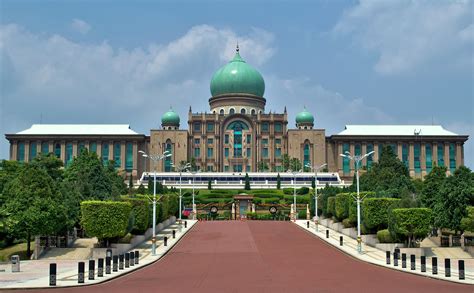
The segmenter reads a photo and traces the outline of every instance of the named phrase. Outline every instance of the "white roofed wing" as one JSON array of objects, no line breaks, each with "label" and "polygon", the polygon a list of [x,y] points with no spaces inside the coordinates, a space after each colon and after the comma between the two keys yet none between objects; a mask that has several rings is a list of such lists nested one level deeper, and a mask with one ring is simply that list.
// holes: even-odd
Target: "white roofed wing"
[{"label": "white roofed wing", "polygon": [[138,133],[132,130],[128,124],[33,124],[30,128],[16,133],[18,135],[137,135]]},{"label": "white roofed wing", "polygon": [[346,125],[344,130],[336,135],[357,136],[411,136],[415,135],[426,136],[458,136],[458,134],[452,132],[445,129],[440,125]]}]

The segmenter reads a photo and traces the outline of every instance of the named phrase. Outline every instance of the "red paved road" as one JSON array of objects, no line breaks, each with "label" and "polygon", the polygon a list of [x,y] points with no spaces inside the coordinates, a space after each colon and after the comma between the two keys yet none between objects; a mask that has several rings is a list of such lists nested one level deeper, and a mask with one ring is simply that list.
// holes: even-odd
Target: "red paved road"
[{"label": "red paved road", "polygon": [[358,261],[342,253],[289,222],[269,222],[259,221],[237,222],[201,222],[162,260],[152,265],[107,283],[88,287],[60,289],[61,292],[189,292],[197,293],[206,292],[365,292],[474,292],[474,286],[463,285],[421,277],[384,268]]}]

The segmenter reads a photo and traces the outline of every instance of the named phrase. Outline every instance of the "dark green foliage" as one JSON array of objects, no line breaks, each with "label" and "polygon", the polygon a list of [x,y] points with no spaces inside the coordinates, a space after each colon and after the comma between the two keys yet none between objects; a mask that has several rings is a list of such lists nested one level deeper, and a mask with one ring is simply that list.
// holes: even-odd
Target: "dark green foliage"
[{"label": "dark green foliage", "polygon": [[467,215],[467,210],[466,208],[471,201],[474,194],[474,173],[467,167],[462,166],[456,170],[453,175],[448,177],[445,181],[436,199],[434,211],[435,214],[434,221],[436,227],[441,227],[450,229],[456,232],[461,230],[461,219]]},{"label": "dark green foliage", "polygon": [[377,237],[380,243],[394,243],[394,241],[391,235],[389,230],[388,229],[384,229],[377,232]]},{"label": "dark green foliage", "polygon": [[354,227],[353,223],[348,219],[347,218],[343,220],[342,223],[344,227],[345,228],[349,228]]},{"label": "dark green foliage", "polygon": [[281,177],[279,173],[278,172],[277,179],[277,183],[276,187],[278,191],[279,190],[281,189]]},{"label": "dark green foliage", "polygon": [[131,194],[133,191],[133,186],[134,188],[133,183],[133,176],[131,173],[129,179],[129,184],[128,189],[129,187],[129,193]]},{"label": "dark green foliage", "polygon": [[331,216],[335,215],[335,201],[336,197],[335,196],[331,196],[327,198],[327,217],[333,217]]},{"label": "dark green foliage", "polygon": [[[305,195],[309,193],[309,188],[307,187],[296,188],[296,194],[299,195]],[[293,195],[294,191],[294,188],[284,188],[283,191],[284,194],[289,195]]]},{"label": "dark green foliage", "polygon": [[392,209],[397,208],[400,201],[400,199],[388,198],[366,198],[362,203],[362,217],[364,224],[370,232],[375,232],[379,230],[386,229],[388,226],[389,215]]},{"label": "dark green foliage", "polygon": [[150,218],[149,207],[149,200],[145,198],[141,197],[130,197],[124,196],[121,200],[128,202],[132,205],[132,214],[134,218],[134,224],[132,230],[131,229],[132,234],[142,234],[148,229],[150,221],[149,216]]},{"label": "dark green foliage", "polygon": [[282,157],[282,161],[283,171],[286,172],[290,169],[290,158],[288,154],[283,154]]},{"label": "dark green foliage", "polygon": [[248,190],[252,189],[251,188],[250,185],[250,181],[248,173],[246,173],[245,178],[245,188],[243,189]]},{"label": "dark green foliage", "polygon": [[441,189],[446,179],[446,174],[447,168],[445,167],[435,166],[429,174],[425,178],[421,192],[421,204],[425,207],[429,208],[434,209],[436,198],[439,198],[440,196]]},{"label": "dark green foliage", "polygon": [[210,180],[208,180],[208,190],[212,190],[212,181]]},{"label": "dark green foliage", "polygon": [[299,218],[301,220],[306,219],[306,209],[301,209],[297,211],[298,215],[298,220]]},{"label": "dark green foliage", "polygon": [[53,180],[44,169],[34,165],[26,165],[18,171],[15,177],[6,184],[3,191],[4,202],[1,207],[1,214],[6,217],[3,222],[9,232],[17,237],[26,239],[28,243],[27,248],[27,255],[31,255],[30,243],[32,238],[37,235],[46,235],[58,233],[64,228],[66,218],[65,209],[62,203],[62,197]]},{"label": "dark green foliage", "polygon": [[146,192],[146,190],[143,184],[140,184],[136,191],[137,194],[145,194]]},{"label": "dark green foliage", "polygon": [[302,165],[299,159],[297,158],[291,158],[290,162],[290,166],[289,166],[292,171],[298,171],[302,169]]},{"label": "dark green foliage", "polygon": [[113,238],[122,237],[127,233],[132,207],[131,202],[109,201],[85,201],[81,203],[81,224],[88,236],[96,237],[100,240],[107,240]]},{"label": "dark green foliage", "polygon": [[471,206],[467,207],[467,213],[466,217],[462,218],[460,227],[463,231],[467,231],[474,232],[474,206]]},{"label": "dark green foliage", "polygon": [[389,225],[389,230],[392,235],[396,235],[396,238],[404,240],[408,240],[408,247],[414,247],[416,241],[419,241],[425,238],[431,230],[431,223],[432,211],[427,208],[403,208],[401,209],[393,209],[390,216]]},{"label": "dark green foliage", "polygon": [[349,206],[350,202],[352,199],[352,197],[350,193],[341,193],[336,195],[335,200],[335,205],[334,209],[335,213],[335,217],[340,221],[347,218],[349,215]]},{"label": "dark green foliage", "polygon": [[49,152],[48,156],[41,153],[39,153],[32,162],[28,163],[31,165],[41,168],[46,171],[51,178],[55,181],[59,181],[63,179],[64,172],[62,168],[63,166],[63,162],[53,154]]},{"label": "dark green foliage", "polygon": [[269,170],[269,168],[267,162],[266,162],[262,160],[262,162],[261,160],[258,164],[258,168],[257,168],[259,172],[264,172]]},{"label": "dark green foliage", "polygon": [[311,180],[311,186],[313,190],[316,188],[316,182],[314,176]]}]

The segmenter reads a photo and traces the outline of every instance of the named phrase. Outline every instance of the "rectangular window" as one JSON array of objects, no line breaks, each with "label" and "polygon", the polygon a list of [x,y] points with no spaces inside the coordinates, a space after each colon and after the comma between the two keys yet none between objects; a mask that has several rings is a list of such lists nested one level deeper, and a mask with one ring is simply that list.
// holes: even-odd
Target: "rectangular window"
[{"label": "rectangular window", "polygon": [[17,161],[22,162],[25,160],[25,146],[24,142],[20,142],[18,143],[17,154]]},{"label": "rectangular window", "polygon": [[121,167],[121,144],[119,143],[115,143],[114,146],[114,151],[113,155],[115,164],[114,166],[117,168]]},{"label": "rectangular window", "polygon": [[194,139],[194,144],[196,145],[200,145],[200,139],[196,138],[198,139]]},{"label": "rectangular window", "polygon": [[229,166],[224,166],[224,171],[227,172],[229,171]]},{"label": "rectangular window", "polygon": [[212,172],[213,170],[213,166],[212,165],[208,165],[207,168],[207,172]]},{"label": "rectangular window", "polygon": [[208,148],[207,151],[207,156],[208,158],[212,158],[213,156],[213,148]]},{"label": "rectangular window", "polygon": [[437,152],[438,166],[445,166],[444,151],[444,144],[440,143],[439,142]]},{"label": "rectangular window", "polygon": [[201,124],[199,123],[194,123],[193,125],[193,129],[196,133],[197,132],[201,131]]},{"label": "rectangular window", "polygon": [[30,143],[29,152],[29,161],[31,161],[36,157],[37,153],[37,142],[32,142],[34,143]]},{"label": "rectangular window", "polygon": [[409,167],[409,148],[408,144],[404,143],[406,144],[402,144],[402,161],[408,169]]},{"label": "rectangular window", "polygon": [[278,122],[274,124],[275,132],[282,132],[282,124]]},{"label": "rectangular window", "polygon": [[227,144],[229,143],[229,135],[227,134],[225,134],[224,139],[224,143]]},{"label": "rectangular window", "polygon": [[268,139],[264,138],[266,139],[262,139],[262,144],[264,145],[268,145]]},{"label": "rectangular window", "polygon": [[420,154],[421,148],[420,143],[415,143],[414,146],[414,165],[415,173],[420,173],[421,171]]},{"label": "rectangular window", "polygon": [[194,149],[194,156],[195,158],[199,158],[200,156],[200,148],[198,147]]},{"label": "rectangular window", "polygon": [[385,144],[379,143],[378,146],[378,156],[379,160],[380,160],[382,152],[384,145]]},{"label": "rectangular window", "polygon": [[251,148],[247,148],[246,151],[246,155],[247,157],[251,157]]},{"label": "rectangular window", "polygon": [[109,156],[109,143],[103,143],[102,146],[102,151],[101,153],[102,157],[102,161],[104,165],[106,165],[108,164]]},{"label": "rectangular window", "polygon": [[268,132],[269,130],[269,123],[267,122],[263,122],[262,125],[262,132]]},{"label": "rectangular window", "polygon": [[72,163],[73,157],[73,144],[71,143],[67,143],[66,146],[66,152],[65,163],[66,167],[70,165]]},{"label": "rectangular window", "polygon": [[266,147],[262,149],[262,157],[264,158],[268,158],[268,147],[267,149]]},{"label": "rectangular window", "polygon": [[[354,154],[357,155],[361,155],[362,151],[361,150],[361,144],[355,144],[354,147]],[[353,163],[354,165],[354,170],[355,168],[355,162]],[[361,165],[358,166],[361,167]]]},{"label": "rectangular window", "polygon": [[247,139],[246,143],[249,144],[251,143],[251,135],[249,134],[246,135],[246,141]]},{"label": "rectangular window", "polygon": [[59,158],[61,157],[61,150],[62,148],[60,143],[58,142],[56,142],[54,146],[54,152],[56,157]]},{"label": "rectangular window", "polygon": [[77,154],[78,156],[81,152],[81,151],[85,149],[85,144],[84,142],[80,142],[78,145]]},{"label": "rectangular window", "polygon": [[455,171],[456,167],[456,147],[455,143],[450,143],[449,146],[449,165],[451,173],[452,173]]},{"label": "rectangular window", "polygon": [[281,145],[281,139],[275,139],[275,144],[277,145]]},{"label": "rectangular window", "polygon": [[281,156],[281,148],[277,147],[275,150],[275,156],[276,158],[280,158]]},{"label": "rectangular window", "polygon": [[[346,174],[350,174],[350,159],[345,157],[342,158],[343,162],[343,173]],[[349,152],[350,148],[349,143],[344,143],[343,146],[343,154],[347,152]]]},{"label": "rectangular window", "polygon": [[[366,168],[369,170],[371,167],[373,163],[373,154],[369,156],[368,156],[366,160]],[[374,145],[372,143],[368,143],[366,149],[367,147],[367,153],[369,153],[373,151],[374,149]]]},{"label": "rectangular window", "polygon": [[214,131],[214,123],[207,123],[207,131],[210,132]]},{"label": "rectangular window", "polygon": [[390,146],[392,150],[392,151],[395,155],[396,156],[398,157],[397,146],[397,145],[392,143],[391,145],[390,143]]},{"label": "rectangular window", "polygon": [[207,143],[208,145],[212,145],[213,143],[213,138],[208,138]]},{"label": "rectangular window", "polygon": [[425,145],[426,161],[426,171],[427,173],[431,172],[432,168],[432,148],[431,144],[427,144]]},{"label": "rectangular window", "polygon": [[229,157],[229,148],[225,148],[224,151],[224,157],[227,158]]},{"label": "rectangular window", "polygon": [[131,142],[127,142],[126,145],[126,156],[125,161],[126,159],[125,166],[126,171],[132,171],[133,167],[133,145]]},{"label": "rectangular window", "polygon": [[47,142],[42,142],[41,147],[41,153],[44,153],[42,154],[47,155],[49,152],[49,143]]},{"label": "rectangular window", "polygon": [[249,172],[251,172],[251,166],[249,165],[246,166],[246,171]]},{"label": "rectangular window", "polygon": [[97,153],[97,143],[95,142],[91,142],[89,146],[89,149],[91,153]]}]

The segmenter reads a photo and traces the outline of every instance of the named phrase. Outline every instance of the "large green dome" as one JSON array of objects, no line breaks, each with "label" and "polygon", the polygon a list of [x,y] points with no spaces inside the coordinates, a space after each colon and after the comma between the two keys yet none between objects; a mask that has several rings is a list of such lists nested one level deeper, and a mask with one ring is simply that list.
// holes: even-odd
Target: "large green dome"
[{"label": "large green dome", "polygon": [[255,69],[244,61],[241,57],[237,47],[237,51],[233,59],[227,64],[216,71],[212,78],[210,86],[211,93],[213,97],[225,94],[251,94],[259,97],[263,97],[265,89],[265,83],[261,74]]},{"label": "large green dome", "polygon": [[171,107],[170,110],[163,115],[161,119],[162,125],[174,125],[179,126],[180,120],[179,116]]},{"label": "large green dome", "polygon": [[314,116],[304,108],[305,109],[301,112],[297,114],[296,119],[296,123],[299,124],[305,124],[303,123],[309,124],[313,124],[314,122]]}]

